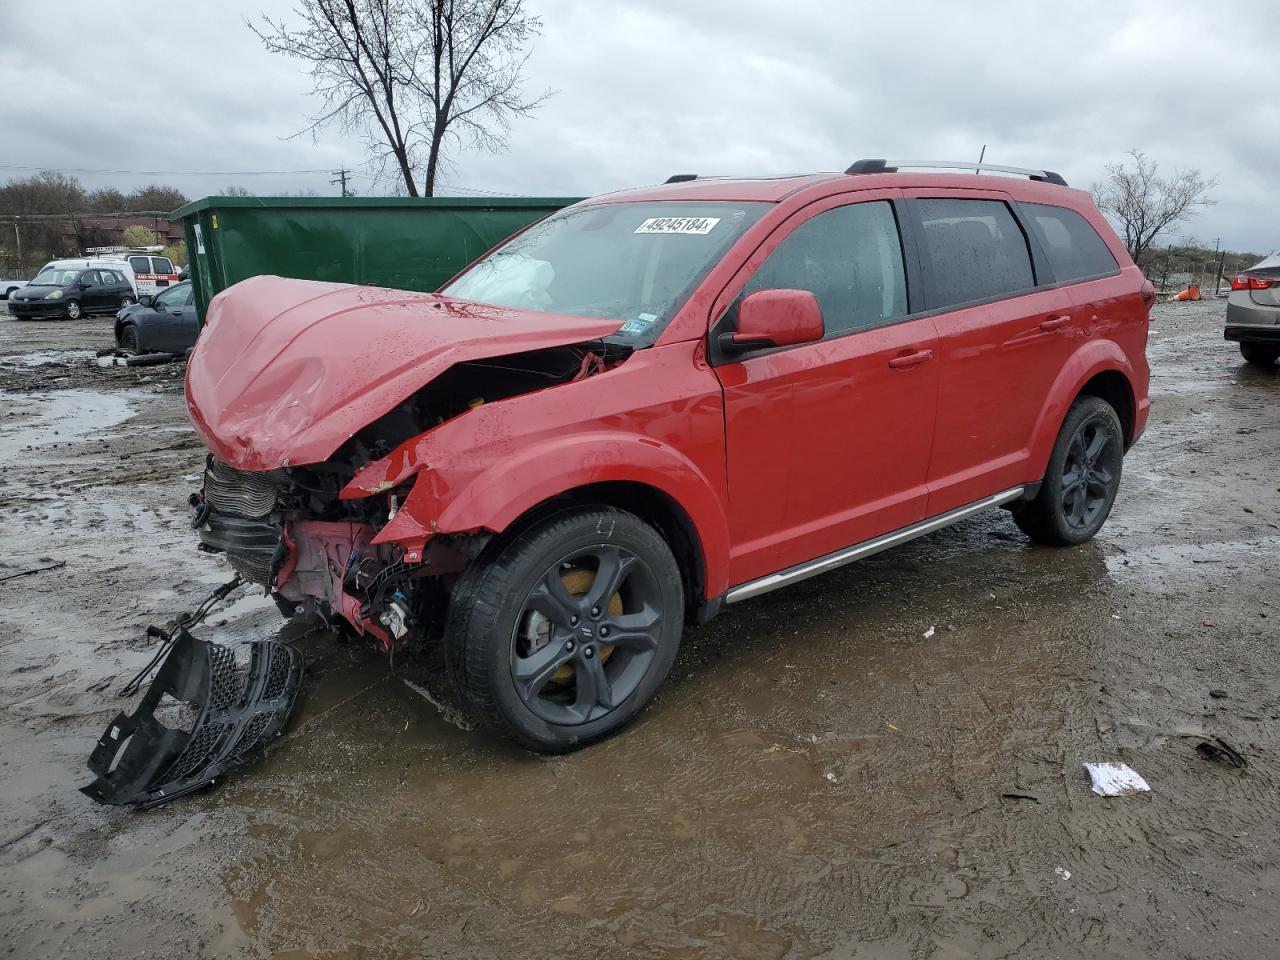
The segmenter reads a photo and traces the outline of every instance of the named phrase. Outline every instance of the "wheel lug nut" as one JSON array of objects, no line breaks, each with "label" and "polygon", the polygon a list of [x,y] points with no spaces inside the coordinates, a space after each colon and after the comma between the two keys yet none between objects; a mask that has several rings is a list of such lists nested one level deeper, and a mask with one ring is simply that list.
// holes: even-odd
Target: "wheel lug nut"
[{"label": "wheel lug nut", "polygon": [[570,625],[577,625],[579,618],[575,615],[571,615],[570,620]]},{"label": "wheel lug nut", "polygon": [[591,659],[594,655],[594,649],[589,646],[584,649],[583,654],[587,659]]},{"label": "wheel lug nut", "polygon": [[600,608],[593,606],[591,609],[591,616],[595,617],[599,616],[600,612]]},{"label": "wheel lug nut", "polygon": [[608,636],[609,632],[609,626],[601,626],[599,632],[601,636]]},{"label": "wheel lug nut", "polygon": [[570,652],[574,650],[575,644],[573,640],[568,640],[570,641],[566,641],[564,648],[565,650]]}]

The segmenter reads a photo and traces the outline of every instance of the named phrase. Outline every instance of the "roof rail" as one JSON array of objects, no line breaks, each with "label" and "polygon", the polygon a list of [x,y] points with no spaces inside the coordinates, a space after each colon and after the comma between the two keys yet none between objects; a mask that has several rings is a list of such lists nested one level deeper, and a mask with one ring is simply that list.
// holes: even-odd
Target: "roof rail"
[{"label": "roof rail", "polygon": [[846,170],[846,174],[893,173],[904,167],[915,168],[968,170],[979,172],[984,170],[1017,175],[1026,176],[1033,180],[1067,186],[1065,179],[1058,173],[1047,170],[1014,167],[985,163],[979,164],[975,163],[951,161],[929,161],[923,160],[897,161],[892,164],[883,159],[863,159],[857,161]]},{"label": "roof rail", "polygon": [[665,182],[667,184],[679,183],[693,181],[698,179],[698,174],[675,174],[668,178]]}]

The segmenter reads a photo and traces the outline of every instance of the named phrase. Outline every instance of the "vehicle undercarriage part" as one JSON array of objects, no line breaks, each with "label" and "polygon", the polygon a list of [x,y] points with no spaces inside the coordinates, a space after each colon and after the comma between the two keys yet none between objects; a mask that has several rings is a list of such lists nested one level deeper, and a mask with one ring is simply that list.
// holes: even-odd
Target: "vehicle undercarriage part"
[{"label": "vehicle undercarriage part", "polygon": [[[164,660],[133,714],[120,713],[108,726],[89,758],[88,767],[97,778],[81,791],[101,803],[151,808],[213,784],[218,777],[247,761],[254,751],[281,732],[295,704],[302,676],[302,656],[289,644],[275,640],[250,640],[248,662],[240,664],[232,647],[196,639],[187,629],[241,581],[237,578],[210,597],[194,615],[182,619],[171,633],[152,627],[148,632],[164,638],[159,653],[123,691],[134,689],[159,658]],[[177,712],[196,717],[188,729],[164,723]]]}]

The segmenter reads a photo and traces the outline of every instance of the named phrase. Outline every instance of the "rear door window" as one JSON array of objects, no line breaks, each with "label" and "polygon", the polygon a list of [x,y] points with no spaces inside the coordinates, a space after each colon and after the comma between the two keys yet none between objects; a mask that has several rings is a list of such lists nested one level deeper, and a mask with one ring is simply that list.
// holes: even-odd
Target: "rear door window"
[{"label": "rear door window", "polygon": [[131,269],[137,274],[147,274],[151,272],[149,258],[145,256],[133,256],[128,258]]},{"label": "rear door window", "polygon": [[1002,201],[971,199],[920,199],[914,202],[923,227],[924,256],[930,291],[929,304],[931,310],[997,298],[1034,288],[1034,276],[1026,238],[1007,205]]},{"label": "rear door window", "polygon": [[94,270],[85,270],[80,277],[80,282],[90,287],[99,286],[99,281],[98,272]]},{"label": "rear door window", "polygon": [[796,228],[768,257],[744,288],[741,297],[765,289],[798,289],[813,292],[821,307],[827,336],[876,328],[908,314],[901,242],[892,206],[888,201],[871,201],[832,209],[821,213]]},{"label": "rear door window", "polygon": [[174,272],[172,264],[168,258],[160,257],[151,257],[153,272],[159,274],[170,274]]},{"label": "rear door window", "polygon": [[1071,209],[1049,205],[1022,203],[1020,209],[1048,259],[1056,282],[1073,282],[1113,275],[1119,271],[1118,263],[1103,240],[1083,216]]}]

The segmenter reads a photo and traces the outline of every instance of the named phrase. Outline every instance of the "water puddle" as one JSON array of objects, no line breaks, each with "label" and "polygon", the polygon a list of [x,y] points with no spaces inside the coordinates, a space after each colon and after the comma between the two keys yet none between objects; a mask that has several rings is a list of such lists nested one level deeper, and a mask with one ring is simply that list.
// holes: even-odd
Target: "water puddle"
[{"label": "water puddle", "polygon": [[55,350],[49,349],[23,354],[4,356],[0,357],[0,367],[11,369],[30,369],[51,366],[69,367],[93,360],[96,353],[88,350]]},{"label": "water puddle", "polygon": [[68,390],[35,395],[3,394],[5,417],[0,426],[0,463],[13,462],[24,449],[36,449],[79,439],[126,422],[134,413],[128,398],[121,395],[82,390]]}]

